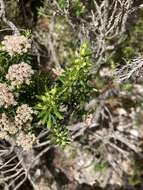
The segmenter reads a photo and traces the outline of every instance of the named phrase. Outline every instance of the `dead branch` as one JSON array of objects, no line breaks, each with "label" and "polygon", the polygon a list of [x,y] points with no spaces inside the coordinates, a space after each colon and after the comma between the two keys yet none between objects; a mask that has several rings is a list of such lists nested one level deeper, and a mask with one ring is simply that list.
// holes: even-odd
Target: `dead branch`
[{"label": "dead branch", "polygon": [[141,57],[131,60],[131,62],[126,64],[125,66],[121,67],[121,68],[116,70],[115,74],[116,78],[115,78],[117,82],[122,83],[126,82],[130,80],[133,80],[134,82],[138,79],[141,79],[142,78],[143,70],[143,58]]},{"label": "dead branch", "polygon": [[5,9],[5,5],[4,0],[0,0],[0,17],[4,23],[8,25],[10,27],[14,33],[14,34],[19,35],[20,35],[20,33],[18,29],[14,24],[15,23],[13,23],[7,19]]}]

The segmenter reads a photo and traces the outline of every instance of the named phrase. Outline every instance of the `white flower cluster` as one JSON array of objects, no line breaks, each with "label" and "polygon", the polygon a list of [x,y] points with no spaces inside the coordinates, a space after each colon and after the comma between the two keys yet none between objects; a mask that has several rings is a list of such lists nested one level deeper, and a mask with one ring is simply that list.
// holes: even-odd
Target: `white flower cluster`
[{"label": "white flower cluster", "polygon": [[17,108],[15,119],[16,126],[19,128],[21,128],[27,124],[31,123],[33,119],[32,114],[34,114],[34,112],[31,107],[30,107],[26,104],[24,104],[20,106]]},{"label": "white flower cluster", "polygon": [[[22,147],[24,151],[25,150],[28,150],[32,148],[33,144],[36,140],[36,138],[34,134],[29,134],[28,129],[31,128],[33,117],[34,112],[33,109],[26,104],[23,104],[17,107],[17,108],[15,117],[7,115],[3,112],[4,113],[0,113],[0,139],[4,139],[8,141],[11,141],[11,139],[15,140],[15,141],[17,145]],[[10,66],[7,73],[5,77],[6,77],[8,84],[8,86],[6,82],[2,83],[0,83],[0,108],[8,108],[11,106],[15,106],[18,104],[15,98],[18,98],[17,94],[15,91],[15,87],[19,87],[24,84],[28,85],[31,83],[31,79],[34,72],[29,64],[25,63],[26,62],[22,62],[18,64],[14,64]],[[2,42],[3,47],[2,45],[3,50],[7,52],[12,56],[15,54],[20,54],[27,53],[28,51],[31,47],[31,40],[30,40],[26,37],[22,35],[7,35]]]},{"label": "white flower cluster", "polygon": [[4,106],[5,108],[9,108],[8,107],[13,105],[13,106],[17,104],[17,102],[16,102],[13,94],[10,88],[4,83],[0,83],[0,107]]},{"label": "white flower cluster", "polygon": [[33,119],[32,115],[34,112],[31,107],[30,107],[26,104],[20,105],[17,109],[15,118],[11,118],[7,117],[5,113],[2,113],[0,116],[0,139],[4,139],[9,141],[10,140],[10,136],[13,135],[15,136],[17,145],[22,147],[24,149],[22,150],[27,150],[31,149],[33,144],[36,140],[36,138],[34,134],[30,134],[25,132],[23,129],[28,126],[29,127],[31,127],[31,123]]},{"label": "white flower cluster", "polygon": [[7,132],[12,135],[16,134],[18,130],[15,125],[14,121],[10,120],[6,115],[7,114],[2,113],[4,114],[1,114],[0,123],[0,128],[1,132]]},{"label": "white flower cluster", "polygon": [[31,78],[34,73],[34,71],[33,71],[31,66],[26,63],[23,62],[18,64],[13,64],[13,65],[9,67],[8,72],[7,76],[6,74],[6,79],[10,81],[11,82],[11,86],[14,87],[20,85],[25,84],[29,85],[31,81]]},{"label": "white flower cluster", "polygon": [[8,141],[9,141],[9,136],[7,132],[5,131],[0,131],[0,139],[4,139]]},{"label": "white flower cluster", "polygon": [[16,141],[17,145],[22,147],[24,151],[25,150],[27,151],[30,150],[32,148],[33,144],[36,140],[36,138],[34,134],[25,134],[24,132],[20,132],[20,133],[17,137]]},{"label": "white flower cluster", "polygon": [[3,42],[2,40],[2,45],[5,47],[3,47],[5,51],[7,51],[11,56],[17,53],[18,54],[27,53],[27,52],[31,47],[31,40],[30,40],[26,37],[22,35],[18,36],[19,35],[7,35],[6,37],[5,35]]}]

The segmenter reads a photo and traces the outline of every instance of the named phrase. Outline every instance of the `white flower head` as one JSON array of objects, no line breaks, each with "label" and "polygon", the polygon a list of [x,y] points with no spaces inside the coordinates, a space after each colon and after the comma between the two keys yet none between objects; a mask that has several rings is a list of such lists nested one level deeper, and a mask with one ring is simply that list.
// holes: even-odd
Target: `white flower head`
[{"label": "white flower head", "polygon": [[0,107],[2,107],[2,106],[6,108],[8,108],[8,107],[13,105],[13,106],[17,104],[17,102],[15,100],[14,95],[9,87],[4,83],[0,83]]},{"label": "white flower head", "polygon": [[32,148],[33,144],[36,140],[36,138],[34,134],[25,134],[24,132],[20,132],[17,137],[16,140],[17,145],[22,147],[24,149],[22,150],[28,151]]},{"label": "white flower head", "polygon": [[34,73],[34,71],[33,71],[31,66],[28,64],[23,62],[18,64],[13,64],[13,65],[9,67],[8,72],[6,76],[6,79],[10,81],[11,82],[11,86],[14,88],[15,86],[19,86],[20,85],[25,84],[29,85],[31,81],[31,78]]},{"label": "white flower head", "polygon": [[31,40],[26,37],[22,35],[18,36],[20,35],[7,35],[6,37],[5,35],[3,42],[2,40],[2,45],[5,47],[3,47],[5,51],[7,51],[11,56],[17,53],[18,54],[27,53],[28,51],[31,47]]},{"label": "white flower head", "polygon": [[28,126],[28,124],[32,122],[33,118],[32,115],[34,112],[31,107],[30,107],[26,104],[24,104],[20,106],[17,108],[15,119],[15,123],[18,128],[22,128],[24,126]]}]

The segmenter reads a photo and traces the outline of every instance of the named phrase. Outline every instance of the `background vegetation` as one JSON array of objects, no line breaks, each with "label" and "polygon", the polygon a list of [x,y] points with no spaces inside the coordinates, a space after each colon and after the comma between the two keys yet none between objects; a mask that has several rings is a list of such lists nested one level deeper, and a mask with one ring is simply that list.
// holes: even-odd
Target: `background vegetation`
[{"label": "background vegetation", "polygon": [[[25,104],[29,106],[33,111],[31,123],[27,129],[18,129],[18,133],[10,134],[3,139],[0,134],[0,188],[5,190],[10,189],[14,190],[18,189],[51,190],[76,190],[85,189],[94,190],[99,189],[114,190],[142,190],[143,186],[142,180],[143,174],[142,166],[143,160],[142,148],[143,132],[142,122],[143,110],[143,89],[142,85],[143,59],[142,31],[143,27],[143,8],[142,1],[124,0],[107,0],[103,1],[97,0],[86,1],[78,0],[43,0],[39,1],[35,0],[9,0],[5,1],[0,1],[1,5],[0,16],[1,16],[0,33],[1,43],[5,36],[14,34],[17,30],[20,34],[31,40],[32,46],[26,53],[11,55],[3,49],[2,42],[0,49],[0,82],[10,86],[10,82],[6,78],[9,68],[13,65],[25,62],[30,66],[34,72],[32,76],[30,85],[21,85],[16,87],[12,92],[16,98],[18,104],[7,108],[0,107],[0,114],[5,114],[11,122],[17,115],[18,106]],[[30,138],[30,149],[25,149],[23,143],[17,140],[22,131],[26,135],[22,139]],[[2,133],[2,124],[0,123],[0,133]],[[4,2],[5,8],[2,7]]]}]

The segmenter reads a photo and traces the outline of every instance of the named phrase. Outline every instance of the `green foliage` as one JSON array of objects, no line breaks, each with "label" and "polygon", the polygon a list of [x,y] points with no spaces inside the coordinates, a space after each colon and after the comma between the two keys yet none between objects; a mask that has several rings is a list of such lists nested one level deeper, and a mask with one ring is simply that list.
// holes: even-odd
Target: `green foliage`
[{"label": "green foliage", "polygon": [[57,120],[59,120],[63,119],[63,118],[60,112],[60,107],[58,103],[59,103],[59,99],[57,91],[57,88],[55,87],[48,91],[48,89],[45,94],[38,97],[40,101],[40,103],[38,103],[37,108],[39,110],[40,110],[38,117],[41,119],[41,123],[43,124],[47,124],[47,126],[51,128],[52,125],[56,125],[57,124]]},{"label": "green foliage", "polygon": [[103,172],[108,168],[108,164],[106,162],[103,162],[96,164],[95,167],[96,172]]},{"label": "green foliage", "polygon": [[80,16],[86,12],[86,8],[84,4],[83,4],[81,0],[73,0],[68,2],[68,0],[59,0],[59,4],[62,9],[66,9],[69,3],[70,11],[72,14],[76,14],[74,15],[78,17]]},{"label": "green foliage", "polygon": [[[138,16],[138,20],[137,18],[136,23],[132,23],[132,26],[128,27],[129,28],[126,34],[123,35],[122,38],[123,39],[121,44],[120,45],[116,47],[116,50],[114,54],[109,60],[110,64],[114,67],[122,63],[126,63],[127,61],[125,60],[129,60],[134,58],[139,55],[142,55],[143,53],[143,44],[141,42],[143,41],[143,37],[142,33],[143,29],[143,13],[141,12]],[[131,21],[134,22],[134,21],[135,20]]]},{"label": "green foliage", "polygon": [[139,176],[135,175],[134,175],[130,177],[129,178],[129,184],[134,186],[135,185],[140,185],[141,184],[141,180]]},{"label": "green foliage", "polygon": [[142,33],[143,29],[143,14],[140,14],[139,18],[137,22],[134,27],[133,27],[129,30],[129,34],[124,44],[123,49],[123,55],[124,57],[129,59],[134,57],[135,56],[139,53],[142,54],[143,52],[143,44],[139,42],[143,41]]},{"label": "green foliage", "polygon": [[79,0],[74,0],[72,6],[76,16],[78,17],[83,15],[86,11],[86,8],[84,4]]},{"label": "green foliage", "polygon": [[[70,68],[66,68],[64,72],[58,79],[52,87],[51,89],[47,89],[44,95],[39,96],[39,102],[36,107],[36,108],[39,112],[38,116],[41,122],[41,123],[46,125],[53,130],[57,138],[56,143],[60,144],[64,144],[66,138],[65,137],[65,133],[67,137],[67,133],[63,132],[65,131],[60,130],[61,122],[64,118],[66,114],[65,112],[69,111],[70,110],[74,111],[76,110],[80,110],[85,102],[90,97],[89,93],[91,89],[93,89],[89,83],[90,76],[89,71],[91,64],[91,53],[87,43],[83,43],[80,48],[79,52],[76,52],[76,54],[72,64]],[[63,140],[64,138],[64,142],[60,143],[61,141],[61,136]],[[61,109],[65,107],[65,111]]]},{"label": "green foliage", "polygon": [[123,84],[122,89],[126,91],[131,91],[133,87],[133,85],[129,83],[125,83],[127,84]]},{"label": "green foliage", "polygon": [[130,186],[131,185],[135,185],[133,186],[142,184],[142,176],[143,172],[142,159],[141,160],[136,157],[133,161],[132,159],[132,165],[133,163],[132,168],[133,166],[133,171],[132,176],[131,174],[128,178]]},{"label": "green foliage", "polygon": [[59,4],[61,8],[65,8],[67,5],[68,1],[66,0],[59,0]]},{"label": "green foliage", "polygon": [[24,36],[28,37],[26,38],[31,38],[32,36],[32,31],[28,29],[24,31]]},{"label": "green foliage", "polygon": [[[89,71],[91,64],[91,53],[87,44],[85,42],[80,48],[79,52],[77,52],[77,56],[75,57],[72,65],[71,68],[66,68],[65,72],[60,76],[58,81],[57,82],[61,89],[60,91],[60,95],[63,103],[67,105],[74,106],[74,105],[77,106],[79,105],[86,100],[88,96],[88,92],[89,92],[91,87],[89,83],[90,75],[89,76]],[[64,93],[64,97],[63,95]]]},{"label": "green foliage", "polygon": [[52,144],[56,144],[58,145],[62,148],[64,148],[70,141],[68,130],[64,127],[62,126],[58,126],[52,129],[54,130],[51,130],[51,142]]}]

